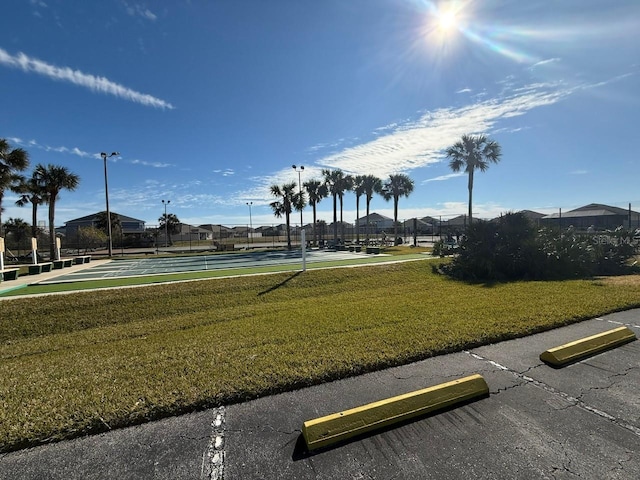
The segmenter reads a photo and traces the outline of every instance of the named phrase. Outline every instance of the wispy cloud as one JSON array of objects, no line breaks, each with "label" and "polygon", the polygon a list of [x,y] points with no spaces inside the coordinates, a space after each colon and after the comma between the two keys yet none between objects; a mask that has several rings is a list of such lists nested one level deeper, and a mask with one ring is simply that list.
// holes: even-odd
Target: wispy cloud
[{"label": "wispy cloud", "polygon": [[410,171],[440,161],[443,157],[443,150],[457,141],[462,134],[488,132],[501,120],[523,115],[532,109],[554,104],[569,95],[572,90],[551,84],[528,85],[524,90],[512,91],[510,95],[483,100],[463,107],[439,109],[425,114],[417,120],[407,122],[396,127],[388,134],[320,159],[317,163],[325,168],[340,169],[353,174],[370,173],[382,178],[394,173]]},{"label": "wispy cloud", "polygon": [[235,171],[231,169],[227,168],[229,169],[219,169],[213,170],[213,173],[220,174],[224,177],[226,177],[231,176],[235,174]]},{"label": "wispy cloud", "polygon": [[156,162],[152,162],[136,159],[130,161],[131,164],[147,166],[158,168],[164,168],[174,166],[173,164],[168,163]]},{"label": "wispy cloud", "polygon": [[468,93],[472,91],[470,88],[464,88],[454,92],[458,94],[464,93]]},{"label": "wispy cloud", "polygon": [[572,175],[584,175],[590,173],[586,170],[576,170],[569,172]]},{"label": "wispy cloud", "polygon": [[456,173],[452,173],[443,175],[425,180],[422,182],[423,184],[435,181],[444,181],[453,178],[461,176],[466,174],[463,172],[460,172]]},{"label": "wispy cloud", "polygon": [[557,58],[552,58],[543,60],[535,63],[529,67],[530,70],[553,63],[560,62],[561,60],[562,59],[555,57]]},{"label": "wispy cloud", "polygon": [[157,20],[157,16],[146,7],[136,3],[130,4],[126,2],[122,2],[127,12],[131,16],[137,16],[150,21],[154,21]]},{"label": "wispy cloud", "polygon": [[[384,179],[390,174],[401,172],[405,173],[442,161],[445,157],[445,149],[460,139],[461,134],[496,133],[512,133],[528,127],[521,127],[498,124],[513,118],[525,115],[532,110],[557,103],[578,91],[589,87],[589,85],[570,86],[556,82],[529,84],[519,87],[514,84],[512,77],[501,94],[492,98],[478,99],[467,105],[460,107],[442,108],[422,114],[419,118],[378,128],[371,133],[373,139],[322,157],[310,165],[306,165],[302,180],[321,177],[322,169],[340,169],[349,174],[372,174]],[[239,206],[246,198],[261,198],[269,202],[269,185],[286,183],[297,180],[288,167],[269,176],[252,179],[254,185],[234,195]],[[453,173],[429,179],[424,182],[443,181],[458,175]]]},{"label": "wispy cloud", "polygon": [[0,47],[0,64],[10,67],[20,69],[28,73],[35,73],[59,81],[67,82],[96,92],[114,96],[129,101],[147,106],[164,109],[174,109],[173,105],[159,98],[133,90],[103,77],[96,76],[66,67],[59,67],[45,62],[36,58],[32,58],[21,52],[16,55],[12,55]]}]

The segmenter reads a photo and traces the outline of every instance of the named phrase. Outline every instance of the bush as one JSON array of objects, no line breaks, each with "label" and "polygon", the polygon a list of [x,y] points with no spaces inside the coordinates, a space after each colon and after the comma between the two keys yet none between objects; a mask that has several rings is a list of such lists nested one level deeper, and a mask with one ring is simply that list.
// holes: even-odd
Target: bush
[{"label": "bush", "polygon": [[449,266],[445,267],[445,272],[454,277],[467,280],[490,280],[553,279],[576,278],[600,275],[620,274],[629,271],[628,261],[638,250],[630,234],[622,229],[603,235],[576,234],[572,229],[563,232],[556,229],[542,229],[537,231],[522,213],[507,213],[495,222],[477,222],[471,225],[460,247],[459,254]]}]

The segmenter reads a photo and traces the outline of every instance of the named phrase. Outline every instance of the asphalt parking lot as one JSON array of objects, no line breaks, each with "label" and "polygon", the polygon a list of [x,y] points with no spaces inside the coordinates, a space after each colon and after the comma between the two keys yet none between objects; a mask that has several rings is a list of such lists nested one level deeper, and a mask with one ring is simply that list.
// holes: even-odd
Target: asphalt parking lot
[{"label": "asphalt parking lot", "polygon": [[[431,359],[404,366],[300,390],[102,434],[0,455],[0,479],[78,479],[82,478],[155,479],[531,479],[640,479],[640,341],[635,341],[560,369],[551,368],[540,361],[538,355],[548,348],[623,325],[640,334],[640,309],[612,314],[540,334]],[[301,438],[301,424],[307,420],[476,373],[483,375],[489,385],[490,395],[462,406],[420,418],[316,452],[305,452]]]}]

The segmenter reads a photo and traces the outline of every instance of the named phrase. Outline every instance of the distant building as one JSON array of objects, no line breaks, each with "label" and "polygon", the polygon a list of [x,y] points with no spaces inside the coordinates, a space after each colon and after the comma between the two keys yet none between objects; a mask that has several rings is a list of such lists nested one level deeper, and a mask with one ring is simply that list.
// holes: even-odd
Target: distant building
[{"label": "distant building", "polygon": [[[104,215],[107,212],[103,211],[68,221],[65,224],[64,230],[67,237],[71,238],[77,235],[77,231],[79,227],[97,226],[100,214]],[[112,216],[117,217],[121,226],[123,235],[137,235],[142,236],[145,232],[145,221],[119,214],[115,212],[110,212]]]},{"label": "distant building", "polygon": [[564,212],[559,212],[544,216],[540,220],[543,225],[565,228],[572,226],[577,229],[586,231],[590,229],[597,230],[612,230],[619,227],[630,228],[636,228],[640,227],[640,213],[629,209],[625,209],[613,206],[592,203],[588,205]]},{"label": "distant building", "polygon": [[[393,219],[374,212],[369,214],[368,222],[369,224],[368,230],[372,233],[393,230]],[[367,231],[367,215],[360,217],[357,221],[361,234]]]}]

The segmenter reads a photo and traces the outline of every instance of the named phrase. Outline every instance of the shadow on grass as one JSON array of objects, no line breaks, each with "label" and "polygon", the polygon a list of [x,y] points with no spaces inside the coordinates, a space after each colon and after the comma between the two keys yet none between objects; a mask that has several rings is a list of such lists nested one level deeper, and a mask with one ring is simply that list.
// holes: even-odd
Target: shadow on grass
[{"label": "shadow on grass", "polygon": [[297,271],[283,281],[265,290],[258,293],[258,297],[269,293],[276,290],[284,285],[301,274],[303,272],[301,271]]}]

